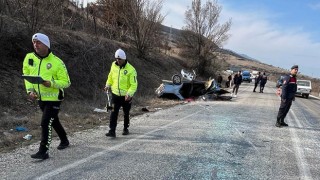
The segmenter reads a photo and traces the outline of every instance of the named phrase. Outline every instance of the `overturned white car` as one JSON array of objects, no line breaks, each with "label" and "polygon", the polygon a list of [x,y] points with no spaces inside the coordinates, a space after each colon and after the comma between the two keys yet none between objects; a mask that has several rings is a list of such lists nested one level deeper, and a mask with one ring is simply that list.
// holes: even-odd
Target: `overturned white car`
[{"label": "overturned white car", "polygon": [[221,88],[220,87],[214,79],[213,79],[206,81],[201,81],[195,80],[196,76],[194,72],[190,73],[184,70],[181,71],[181,76],[177,74],[176,74],[172,76],[172,80],[162,80],[162,84],[156,89],[155,93],[156,93],[158,97],[171,99],[178,98],[182,100],[186,98],[194,97],[203,96],[205,100],[210,99],[216,99],[229,100],[232,98],[231,95],[227,96],[224,94],[231,93]]}]

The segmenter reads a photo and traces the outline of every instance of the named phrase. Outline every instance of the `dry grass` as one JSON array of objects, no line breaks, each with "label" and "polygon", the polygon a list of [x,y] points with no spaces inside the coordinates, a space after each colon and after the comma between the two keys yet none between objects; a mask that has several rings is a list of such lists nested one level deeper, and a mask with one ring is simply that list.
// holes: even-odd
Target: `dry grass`
[{"label": "dry grass", "polygon": [[[14,117],[8,114],[4,116],[0,122],[0,133],[3,134],[0,138],[0,152],[7,152],[12,150],[16,148],[22,147],[40,141],[41,131],[40,123],[42,114],[39,108],[35,108],[35,111],[26,116],[18,117]],[[68,134],[85,130],[95,128],[102,125],[104,126],[108,126],[110,113],[98,113],[93,111],[96,106],[83,103],[73,103],[65,101],[61,106],[61,110],[59,116],[61,122]],[[140,95],[135,98],[131,112],[131,117],[137,116],[147,112],[141,109],[145,108],[149,110],[149,112],[153,112],[157,110],[157,108],[164,109],[181,103],[181,101],[175,100],[165,100],[157,98],[150,92],[144,96]],[[26,127],[29,131],[23,132],[17,131],[14,129],[18,126]],[[30,134],[33,136],[30,141],[23,139],[26,134]],[[119,117],[119,121],[123,121],[122,115],[123,115],[120,111]],[[55,131],[52,137],[57,138]],[[102,108],[105,106],[97,107],[98,108]]]}]

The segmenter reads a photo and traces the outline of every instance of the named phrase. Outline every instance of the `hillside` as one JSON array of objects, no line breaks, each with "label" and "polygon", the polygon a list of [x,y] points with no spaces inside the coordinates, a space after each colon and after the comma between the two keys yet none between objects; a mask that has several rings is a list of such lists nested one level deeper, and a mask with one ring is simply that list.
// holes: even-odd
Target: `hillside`
[{"label": "hillside", "polygon": [[[66,63],[72,83],[71,87],[65,90],[65,100],[62,107],[62,119],[66,118],[63,115],[67,116],[70,121],[75,121],[81,126],[86,123],[96,125],[95,119],[101,118],[106,121],[108,115],[105,114],[90,118],[95,107],[102,108],[105,106],[105,95],[103,90],[109,69],[114,58],[114,53],[119,46],[127,52],[128,61],[135,66],[138,73],[138,77],[139,87],[134,99],[134,108],[148,106],[155,98],[154,91],[159,85],[164,78],[171,78],[172,74],[179,73],[182,67],[181,60],[159,53],[154,53],[147,59],[138,59],[134,57],[133,51],[129,45],[124,44],[100,37],[97,37],[81,32],[68,31],[55,28],[53,29],[45,29],[43,32],[49,35],[52,45],[52,51]],[[18,126],[25,126],[31,129],[39,126],[40,120],[34,117],[41,115],[35,103],[28,101],[24,86],[24,83],[21,77],[22,73],[22,64],[24,57],[27,53],[32,51],[31,36],[24,33],[26,32],[22,23],[16,22],[12,19],[5,17],[3,22],[0,45],[1,43],[0,56],[1,60],[0,69],[2,76],[0,80],[1,87],[0,92],[1,99],[0,104],[0,133],[2,134]],[[5,136],[1,136],[0,141],[2,147],[10,142]],[[98,122],[104,125],[108,122]],[[161,107],[161,102],[156,104]]]}]

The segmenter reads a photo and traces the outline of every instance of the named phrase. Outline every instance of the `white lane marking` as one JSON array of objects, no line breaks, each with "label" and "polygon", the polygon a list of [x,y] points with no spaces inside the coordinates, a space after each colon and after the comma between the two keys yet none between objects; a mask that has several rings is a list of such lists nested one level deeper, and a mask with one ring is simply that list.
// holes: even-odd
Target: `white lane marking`
[{"label": "white lane marking", "polygon": [[292,150],[284,146],[283,147],[292,153],[294,153]]},{"label": "white lane marking", "polygon": [[[306,180],[311,180],[313,179],[310,171],[308,163],[304,155],[304,152],[302,148],[299,147],[301,147],[301,143],[299,138],[294,128],[290,128],[291,139],[293,143],[293,146],[295,151],[295,155],[297,162],[297,163],[299,170],[299,177]],[[290,113],[292,114],[293,118],[294,122],[295,121],[299,128],[302,128],[302,126],[298,120],[293,110],[290,109]]]},{"label": "white lane marking", "polygon": [[180,121],[188,118],[203,111],[204,110],[200,110],[196,112],[187,116],[181,118],[168,124],[155,129],[151,131],[141,135],[122,143],[111,147],[107,149],[96,153],[86,158],[81,159],[72,163],[66,165],[50,172],[44,174],[40,176],[35,178],[36,179],[42,180],[43,179],[50,179],[50,178],[63,172],[76,167],[98,157],[103,155],[109,151],[116,150],[114,149],[119,149],[123,146],[130,143],[142,138],[143,138],[147,135],[151,134],[162,129],[168,128],[167,127],[179,122]]},{"label": "white lane marking", "polygon": [[[290,128],[291,139],[293,143],[294,150],[296,159],[298,164],[297,163],[299,170],[299,177],[306,180],[311,180],[313,179],[309,168],[308,165],[308,163],[304,155],[303,149],[300,148],[301,142],[300,144],[300,140],[297,135],[294,129],[292,128]],[[290,109],[289,113],[291,113],[293,117],[293,119],[299,128],[302,128],[302,126],[297,117],[292,109]],[[280,95],[279,97],[278,95],[278,99],[281,99]]]},{"label": "white lane marking", "polygon": [[314,144],[319,147],[320,147],[320,145],[319,144]]}]

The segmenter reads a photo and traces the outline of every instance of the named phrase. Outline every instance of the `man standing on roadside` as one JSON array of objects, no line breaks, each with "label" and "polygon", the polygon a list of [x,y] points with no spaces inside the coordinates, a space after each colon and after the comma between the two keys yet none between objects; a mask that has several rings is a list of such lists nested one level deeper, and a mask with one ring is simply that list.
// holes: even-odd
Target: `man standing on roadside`
[{"label": "man standing on roadside", "polygon": [[223,79],[224,78],[220,75],[222,74],[219,74],[217,80],[220,87],[221,87]]},{"label": "man standing on roadside", "polygon": [[138,84],[137,79],[137,74],[135,69],[126,59],[126,54],[122,49],[118,49],[115,53],[115,57],[116,61],[112,63],[110,71],[106,82],[105,91],[109,91],[111,88],[112,95],[112,99],[113,109],[110,116],[110,122],[109,127],[110,129],[106,136],[112,137],[116,137],[116,131],[118,115],[120,108],[123,107],[124,117],[124,126],[122,135],[128,135],[129,133],[128,127],[130,123],[129,120],[129,113],[131,108],[132,98],[135,93],[137,89]]},{"label": "man standing on roadside", "polygon": [[290,75],[288,75],[284,76],[282,85],[282,89],[280,97],[281,97],[281,103],[279,109],[275,126],[278,127],[284,126],[288,126],[288,124],[284,122],[284,120],[286,116],[289,111],[292,104],[292,101],[294,101],[296,90],[297,92],[297,81],[296,76],[298,72],[298,65],[295,65],[291,67]]},{"label": "man standing on roadside", "polygon": [[41,111],[43,112],[41,120],[42,135],[39,150],[37,153],[31,155],[31,158],[38,159],[49,159],[48,150],[52,140],[52,127],[57,133],[61,141],[57,148],[60,150],[69,146],[69,142],[65,131],[59,120],[58,114],[60,109],[60,105],[64,98],[64,93],[63,88],[68,88],[71,84],[66,67],[62,60],[55,56],[51,51],[49,38],[45,34],[37,33],[32,36],[32,41],[35,52],[28,53],[24,59],[23,66],[23,75],[40,76],[44,80],[38,84],[33,84],[25,80],[26,91],[31,99],[36,100],[37,98]]},{"label": "man standing on roadside", "polygon": [[261,74],[262,73],[258,72],[258,75],[254,78],[255,80],[253,92],[257,92],[255,91],[261,79]]},{"label": "man standing on roadside", "polygon": [[268,79],[266,74],[265,73],[264,71],[263,73],[260,80],[260,93],[263,93],[264,88],[266,83],[267,83],[267,79]]},{"label": "man standing on roadside", "polygon": [[226,88],[230,88],[229,87],[231,88],[231,84],[232,76],[231,74],[227,77],[228,81],[226,83]]},{"label": "man standing on roadside", "polygon": [[237,71],[239,72],[234,76],[233,80],[234,84],[233,91],[231,95],[231,96],[236,97],[237,97],[238,90],[240,85],[242,82],[242,78],[241,71]]}]

